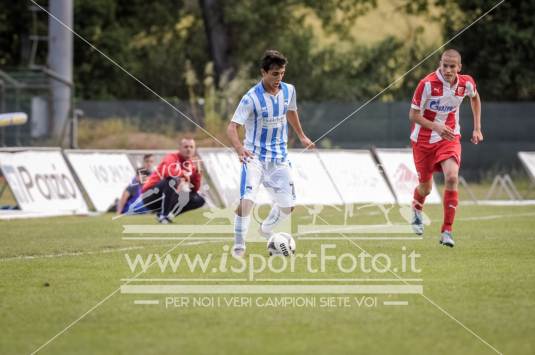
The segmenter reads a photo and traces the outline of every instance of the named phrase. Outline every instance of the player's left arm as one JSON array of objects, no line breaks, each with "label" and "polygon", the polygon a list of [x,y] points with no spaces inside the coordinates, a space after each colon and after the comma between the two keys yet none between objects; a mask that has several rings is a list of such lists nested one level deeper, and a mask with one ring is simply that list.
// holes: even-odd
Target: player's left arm
[{"label": "player's left arm", "polygon": [[315,143],[309,139],[305,134],[302,128],[297,110],[297,101],[295,88],[292,85],[293,91],[288,107],[286,117],[288,121],[297,135],[302,145],[307,149],[315,149]]},{"label": "player's left arm", "polygon": [[478,92],[476,92],[474,96],[470,98],[471,107],[473,115],[474,125],[471,141],[473,144],[477,144],[483,141],[483,137],[481,127],[481,100]]},{"label": "player's left arm", "polygon": [[294,131],[297,135],[302,145],[307,149],[311,149],[315,148],[315,143],[306,136],[302,128],[297,111],[288,111],[287,114],[287,119]]}]

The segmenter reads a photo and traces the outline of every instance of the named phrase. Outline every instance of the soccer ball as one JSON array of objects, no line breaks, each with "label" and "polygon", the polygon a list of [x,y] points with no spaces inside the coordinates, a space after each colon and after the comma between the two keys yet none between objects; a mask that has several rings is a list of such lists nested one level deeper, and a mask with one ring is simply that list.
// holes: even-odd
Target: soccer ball
[{"label": "soccer ball", "polygon": [[295,241],[290,234],[282,232],[276,233],[271,236],[268,241],[267,245],[268,251],[270,256],[277,255],[290,256],[291,254],[295,254],[296,246]]}]

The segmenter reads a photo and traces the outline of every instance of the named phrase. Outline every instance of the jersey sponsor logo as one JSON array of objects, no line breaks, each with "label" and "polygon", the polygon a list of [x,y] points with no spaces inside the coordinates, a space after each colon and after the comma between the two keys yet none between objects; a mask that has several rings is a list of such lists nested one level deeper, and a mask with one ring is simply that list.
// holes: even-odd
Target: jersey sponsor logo
[{"label": "jersey sponsor logo", "polygon": [[439,112],[451,112],[455,110],[456,108],[456,106],[445,105],[441,105],[440,100],[431,100],[429,106],[431,110]]},{"label": "jersey sponsor logo", "polygon": [[279,116],[268,116],[267,118],[263,118],[263,127],[271,128],[278,127],[282,126],[284,122],[285,116],[286,115],[281,115]]}]

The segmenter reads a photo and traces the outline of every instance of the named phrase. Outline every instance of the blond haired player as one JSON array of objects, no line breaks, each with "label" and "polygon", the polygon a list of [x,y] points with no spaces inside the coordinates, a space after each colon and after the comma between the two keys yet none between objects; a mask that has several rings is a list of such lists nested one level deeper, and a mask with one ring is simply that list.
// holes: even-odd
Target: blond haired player
[{"label": "blond haired player", "polygon": [[453,248],[455,243],[453,238],[452,229],[458,202],[458,177],[461,160],[461,153],[459,113],[459,108],[465,96],[469,96],[473,115],[474,127],[471,138],[472,144],[477,144],[483,140],[481,129],[481,103],[474,79],[468,75],[460,74],[462,66],[461,56],[457,50],[449,49],[444,52],[441,57],[439,68],[422,79],[417,87],[412,100],[409,116],[412,126],[410,139],[412,144],[414,160],[420,184],[414,190],[412,227],[415,233],[421,235],[424,231],[422,211],[426,196],[430,193],[432,186],[432,179],[434,171],[442,171],[444,175],[445,187],[443,199],[444,216],[441,232],[440,243]]}]

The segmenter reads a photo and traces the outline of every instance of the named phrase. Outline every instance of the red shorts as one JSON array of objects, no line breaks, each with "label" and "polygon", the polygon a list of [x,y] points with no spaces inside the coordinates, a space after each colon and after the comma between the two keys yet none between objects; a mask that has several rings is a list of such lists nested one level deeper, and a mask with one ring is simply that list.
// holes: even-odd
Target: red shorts
[{"label": "red shorts", "polygon": [[442,171],[441,162],[450,158],[454,158],[459,166],[461,162],[461,149],[460,136],[456,136],[455,140],[453,141],[442,140],[436,143],[416,143],[412,142],[413,154],[414,161],[420,184],[429,181],[432,177],[433,173]]}]

